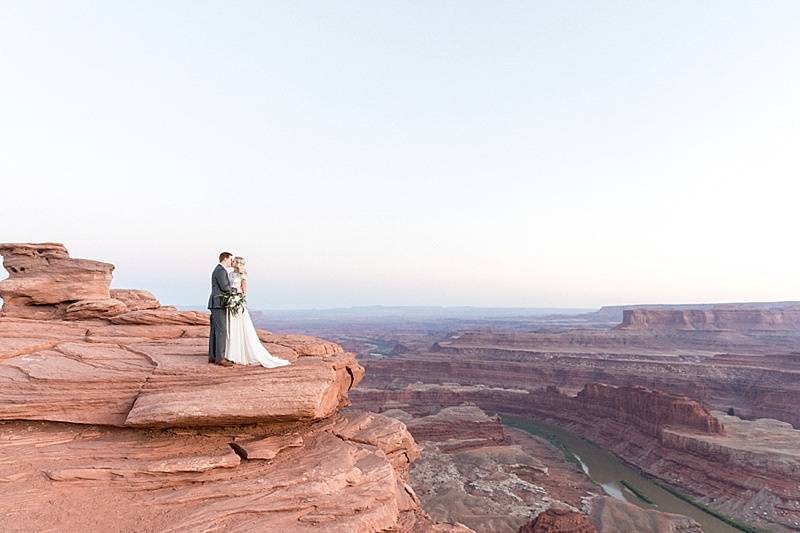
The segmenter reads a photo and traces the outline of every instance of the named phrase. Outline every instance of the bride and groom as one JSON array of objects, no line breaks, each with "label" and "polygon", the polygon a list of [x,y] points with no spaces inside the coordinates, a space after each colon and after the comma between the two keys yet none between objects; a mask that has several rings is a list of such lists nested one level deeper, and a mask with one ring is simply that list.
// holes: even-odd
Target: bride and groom
[{"label": "bride and groom", "polygon": [[234,364],[251,365],[259,364],[264,367],[273,368],[289,365],[289,361],[272,356],[261,342],[246,307],[242,305],[240,309],[232,309],[227,305],[232,294],[247,295],[247,276],[245,259],[241,257],[234,257],[230,252],[223,252],[219,257],[219,263],[212,272],[211,281],[211,293],[208,304],[211,315],[209,342],[209,362],[223,366],[230,366]]}]

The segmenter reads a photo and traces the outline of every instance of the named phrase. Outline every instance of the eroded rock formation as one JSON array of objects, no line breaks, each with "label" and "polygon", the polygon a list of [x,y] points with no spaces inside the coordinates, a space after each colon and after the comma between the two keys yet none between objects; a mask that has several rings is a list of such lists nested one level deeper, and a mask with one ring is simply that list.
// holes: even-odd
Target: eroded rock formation
[{"label": "eroded rock formation", "polygon": [[0,509],[3,532],[160,531],[164,532],[327,531],[335,532],[414,531],[470,531],[462,526],[435,523],[423,512],[408,479],[410,463],[419,456],[419,448],[401,421],[372,413],[341,414],[351,389],[364,377],[361,365],[338,345],[308,336],[259,334],[269,351],[292,362],[291,366],[270,370],[258,367],[221,367],[207,364],[207,317],[202,313],[182,313],[162,305],[147,291],[109,291],[112,265],[70,258],[63,245],[0,245],[11,277],[0,284],[5,304],[0,321]]},{"label": "eroded rock formation", "polygon": [[458,406],[445,408],[436,414],[420,417],[408,416],[401,410],[386,413],[404,421],[409,429],[417,440],[423,442],[436,442],[440,448],[450,451],[455,451],[462,448],[473,448],[507,444],[507,440],[501,420],[496,416],[489,416],[474,404],[463,404]]},{"label": "eroded rock formation", "polygon": [[584,514],[568,509],[553,507],[541,513],[529,523],[524,525],[519,529],[518,533],[597,533],[597,529]]},{"label": "eroded rock formation", "polygon": [[152,294],[144,290],[110,289],[114,266],[108,263],[90,260],[71,258],[64,245],[56,243],[0,243],[0,255],[10,277],[0,282],[0,296],[3,300],[2,316],[31,319],[101,320],[119,324],[142,324],[161,325],[165,324],[208,325],[208,317],[206,313],[188,312],[178,312],[174,307],[162,306]]},{"label": "eroded rock formation", "polygon": [[470,331],[458,333],[436,343],[434,348],[396,357],[369,360],[368,386],[399,388],[415,382],[436,383],[458,382],[464,385],[483,385],[502,388],[537,388],[552,385],[574,394],[583,388],[586,383],[597,382],[618,386],[640,386],[686,396],[699,401],[711,408],[724,411],[732,407],[737,415],[747,418],[773,418],[789,422],[800,429],[800,412],[794,407],[800,403],[800,333],[787,331],[765,332],[759,335],[730,331],[682,331],[630,330],[596,331],[577,330],[555,333],[521,333]]},{"label": "eroded rock formation", "polygon": [[680,427],[705,433],[724,434],[723,424],[698,402],[686,397],[647,389],[643,387],[615,387],[598,383],[589,383],[577,395],[577,399],[588,411],[604,409],[607,417],[617,419],[622,423],[631,424],[656,437],[660,437],[663,427]]},{"label": "eroded rock formation", "polygon": [[[533,390],[447,384],[417,384],[397,390],[367,388],[354,391],[354,401],[360,406],[380,411],[384,407],[422,412],[470,401],[490,411],[548,422],[585,436],[645,471],[682,489],[704,504],[745,522],[774,531],[786,531],[800,526],[800,449],[795,444],[800,441],[800,433],[789,424],[767,420],[748,421],[718,412],[709,412],[695,402],[654,391],[611,387],[589,384],[579,395],[570,396],[553,387]],[[664,413],[652,412],[652,420],[643,414],[642,405],[660,405],[666,409]],[[624,511],[609,507],[606,512],[615,515]],[[665,399],[641,400],[642,394]],[[675,405],[680,406],[677,412],[671,412]],[[641,517],[647,522],[654,518]]]},{"label": "eroded rock formation", "polygon": [[93,301],[97,302],[110,300],[109,288],[114,266],[103,262],[70,258],[64,245],[53,243],[41,244],[0,244],[0,253],[3,257],[3,264],[9,274],[9,278],[0,282],[0,296],[4,301],[3,311],[6,315],[27,318],[53,318],[64,315],[68,306],[83,301]]},{"label": "eroded rock formation", "polygon": [[[542,531],[562,531],[558,528],[593,526],[594,522],[601,533],[624,533],[639,531],[701,533],[698,524],[690,518],[661,512],[655,509],[644,509],[625,502],[610,503],[600,487],[594,484],[575,463],[567,461],[560,450],[544,439],[516,429],[504,427],[496,416],[489,416],[474,404],[467,403],[439,409],[436,405],[417,402],[386,401],[384,414],[401,420],[424,449],[423,457],[412,464],[410,482],[426,510],[437,520],[462,522],[477,531],[489,533],[516,533],[520,527],[529,526],[541,517],[540,527],[549,526]],[[569,510],[565,517],[553,517],[556,510]],[[637,526],[654,525],[654,529]]]},{"label": "eroded rock formation", "polygon": [[593,498],[595,487],[574,464],[567,463],[559,451],[544,441],[516,431],[506,431],[496,417],[489,416],[475,405],[462,404],[421,416],[397,409],[386,410],[383,414],[402,420],[414,437],[424,448],[422,458],[412,464],[410,482],[426,510],[436,519],[463,523],[477,531],[488,533],[513,533],[534,514],[544,511],[555,503],[575,510],[585,506],[585,500]]},{"label": "eroded rock formation", "polygon": [[[286,323],[312,334],[323,331],[359,352],[367,371],[366,383],[352,396],[357,405],[379,409],[399,409],[422,416],[461,402],[473,402],[490,411],[548,421],[586,436],[712,508],[760,529],[775,531],[800,528],[797,446],[787,444],[800,441],[796,428],[800,428],[800,330],[794,321],[800,302],[776,302],[708,305],[642,306],[640,313],[631,313],[625,325],[617,328],[628,305],[582,315],[538,318],[512,314],[479,318],[467,313],[449,320],[351,319],[298,320],[289,316]],[[652,530],[650,517],[628,521],[629,530]],[[620,509],[613,504],[602,507],[607,524],[619,518]],[[389,355],[389,350],[375,349],[399,342],[410,349],[406,353]]]}]

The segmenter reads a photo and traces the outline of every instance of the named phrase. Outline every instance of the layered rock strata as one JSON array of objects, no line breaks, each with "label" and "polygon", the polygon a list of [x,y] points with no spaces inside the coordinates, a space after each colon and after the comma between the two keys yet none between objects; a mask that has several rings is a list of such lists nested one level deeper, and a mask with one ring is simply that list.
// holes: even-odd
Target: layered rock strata
[{"label": "layered rock strata", "polygon": [[717,410],[733,409],[737,415],[746,418],[773,418],[789,422],[800,429],[800,412],[796,408],[800,403],[800,335],[783,332],[755,336],[734,332],[685,331],[680,332],[626,331],[574,331],[559,333],[506,333],[462,332],[435,343],[432,349],[394,357],[368,360],[369,371],[366,386],[399,388],[415,382],[434,383],[458,382],[464,385],[483,385],[504,388],[538,388],[551,385],[576,394],[586,383],[599,382],[617,386],[641,386],[687,396]]},{"label": "layered rock strata", "polygon": [[[590,384],[578,395],[570,396],[553,387],[535,390],[471,386],[420,384],[398,390],[376,389],[361,389],[354,394],[356,404],[380,411],[383,406],[411,410],[430,410],[471,401],[487,410],[513,416],[532,418],[558,425],[581,435],[609,449],[628,462],[684,491],[703,504],[751,525],[774,531],[792,530],[800,527],[800,449],[795,444],[800,441],[800,433],[788,424],[769,420],[750,421],[709,411],[694,401],[657,392]],[[665,412],[648,415],[643,406],[665,406]],[[653,400],[641,401],[645,393],[653,396]]]},{"label": "layered rock strata", "polygon": [[[300,325],[309,333],[326,330],[362,353],[361,363],[368,367],[366,386],[355,399],[357,404],[379,408],[379,396],[387,394],[393,407],[423,414],[465,401],[477,402],[486,409],[565,425],[617,451],[623,457],[652,473],[663,472],[664,479],[717,510],[768,530],[797,527],[795,516],[798,486],[788,442],[798,433],[782,421],[800,429],[800,331],[792,318],[800,307],[796,301],[775,303],[690,306],[647,306],[629,316],[624,325],[613,328],[623,317],[623,308],[555,320],[511,316],[476,320],[465,315],[461,319],[420,322],[393,320],[366,324],[330,321],[326,326],[310,320]],[[411,351],[393,356],[385,347],[401,341]],[[651,396],[642,388],[671,393]],[[610,517],[618,516],[615,506],[606,506]],[[583,392],[587,384],[596,383],[595,390]],[[643,527],[644,522],[631,522],[631,528]],[[691,400],[674,402],[681,395]],[[718,412],[734,415],[730,420]]]},{"label": "layered rock strata", "polygon": [[[780,302],[751,302],[729,303],[689,304],[655,304],[621,305],[604,306],[596,311],[577,315],[581,318],[591,323],[607,323],[613,326],[624,320],[624,312],[631,310],[658,311],[705,311],[724,310],[769,311],[785,309],[800,309],[800,301],[782,301]],[[748,329],[752,329],[750,324],[743,324]]]},{"label": "layered rock strata", "polygon": [[83,301],[106,302],[111,299],[109,289],[114,265],[102,262],[70,258],[64,245],[54,243],[40,244],[0,244],[0,253],[4,260],[4,266],[9,274],[9,278],[0,282],[0,296],[4,301],[3,312],[7,315],[28,318],[52,318],[64,315],[68,306]]},{"label": "layered rock strata", "polygon": [[381,413],[401,420],[424,449],[422,457],[412,465],[410,483],[421,500],[423,506],[436,520],[462,522],[476,531],[488,533],[513,533],[533,515],[543,512],[555,504],[576,510],[584,506],[584,499],[593,498],[595,487],[575,466],[566,462],[558,450],[535,438],[514,432],[507,433],[497,418],[489,416],[475,405],[464,404],[446,408],[425,416],[415,416],[403,410],[391,409]]},{"label": "layered rock strata", "polygon": [[[340,432],[352,422],[338,415],[317,424],[284,426],[149,432],[103,426],[11,421],[2,423],[0,446],[0,480],[6,489],[0,507],[4,517],[3,531],[14,532],[46,531],[58,525],[59,531],[161,531],[168,532],[281,530],[288,531],[348,531],[409,530],[420,507],[377,441],[342,437]],[[243,459],[232,446],[236,441],[257,439],[263,431],[293,432],[303,444],[282,450],[268,459]],[[369,423],[381,427],[389,420],[376,416]],[[378,431],[366,426],[362,432]]]},{"label": "layered rock strata", "polygon": [[[416,440],[424,447],[422,458],[412,464],[410,482],[426,510],[438,520],[462,522],[478,531],[489,533],[514,533],[521,527],[539,522],[542,531],[559,531],[563,528],[596,524],[600,533],[627,533],[631,531],[685,532],[700,533],[699,525],[690,518],[642,508],[625,502],[609,503],[601,488],[593,483],[576,464],[566,461],[561,451],[543,439],[518,430],[505,428],[496,416],[490,416],[475,405],[467,403],[438,410],[434,405],[426,415],[426,405],[419,403],[409,404],[389,401],[383,414],[403,421]],[[568,516],[551,520],[560,510],[569,510]],[[636,528],[646,524],[655,525],[656,529]]]},{"label": "layered rock strata", "polygon": [[508,440],[503,427],[501,419],[497,416],[490,416],[471,403],[458,406],[446,408],[435,414],[419,417],[411,416],[400,409],[396,411],[386,411],[385,414],[398,418],[404,422],[418,442],[435,442],[440,448],[450,451],[457,451],[462,448],[474,448],[508,444]]},{"label": "layered rock strata", "polygon": [[0,245],[11,277],[0,284],[5,304],[0,321],[0,483],[4,494],[0,501],[2,531],[122,532],[279,531],[373,532],[378,531],[470,531],[462,526],[435,523],[422,509],[408,481],[410,463],[419,456],[419,448],[401,421],[372,413],[341,413],[351,390],[363,377],[363,368],[338,345],[307,336],[258,333],[269,351],[292,362],[291,366],[270,370],[259,367],[222,367],[207,364],[207,315],[200,313],[183,313],[162,305],[147,291],[110,291],[111,264],[71,259],[62,245]]},{"label": "layered rock strata", "polygon": [[[607,417],[616,419],[621,423],[635,426],[638,429],[660,439],[664,427],[677,427],[709,434],[724,434],[724,425],[699,403],[686,397],[647,389],[643,387],[615,387],[598,383],[589,383],[577,394],[576,398],[588,412],[602,409]],[[557,389],[548,391],[558,393]]]},{"label": "layered rock strata", "polygon": [[796,307],[767,309],[716,308],[699,310],[693,309],[680,310],[660,309],[630,309],[623,312],[622,322],[616,329],[623,330],[689,330],[776,331],[800,331],[800,306]]},{"label": "layered rock strata", "polygon": [[207,313],[179,312],[173,307],[162,306],[152,294],[146,291],[126,289],[110,289],[114,265],[92,260],[71,258],[64,245],[56,243],[0,243],[0,255],[10,277],[0,282],[0,296],[3,300],[2,316],[30,319],[100,320],[120,324],[158,324],[207,325],[209,319]]},{"label": "layered rock strata", "polygon": [[522,526],[517,533],[597,533],[597,530],[587,517],[582,514],[569,509],[557,508],[553,507],[543,512],[529,523]]},{"label": "layered rock strata", "polygon": [[[233,367],[223,372],[206,362],[208,326],[184,326],[168,324],[157,326],[126,326],[75,321],[41,321],[3,317],[0,324],[0,419],[46,420],[72,423],[146,427],[210,426],[223,424],[257,423],[322,419],[347,404],[347,392],[363,377],[363,370],[353,356],[324,341],[314,342],[313,338],[279,337],[262,332],[265,346],[274,354],[292,361],[292,366],[274,370],[246,367]],[[324,357],[308,353],[329,351]]]}]

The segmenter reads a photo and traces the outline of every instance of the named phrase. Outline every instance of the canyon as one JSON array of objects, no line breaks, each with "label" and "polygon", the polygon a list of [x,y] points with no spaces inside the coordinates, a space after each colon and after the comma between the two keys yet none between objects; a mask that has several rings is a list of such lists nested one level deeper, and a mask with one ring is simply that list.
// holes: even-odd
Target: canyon
[{"label": "canyon", "polygon": [[293,363],[281,369],[207,365],[208,313],[165,306],[148,290],[112,288],[114,265],[71,257],[63,244],[0,244],[8,279],[0,281],[0,413],[0,514],[5,532],[45,531],[59,523],[59,531],[246,531],[261,530],[371,532],[602,532],[644,531],[697,533],[703,529],[694,519],[612,495],[587,475],[557,440],[513,427],[512,418],[551,424],[594,442],[666,488],[748,529],[775,531],[800,530],[800,330],[796,303],[615,307],[579,314],[467,310],[464,317],[422,310],[408,320],[392,312],[324,319],[253,312],[261,342],[270,352]]},{"label": "canyon", "polygon": [[700,533],[701,527],[691,518],[639,507],[610,497],[573,462],[566,459],[560,450],[545,438],[505,426],[498,416],[489,416],[474,403],[466,403],[440,408],[431,404],[390,400],[382,404],[383,414],[403,421],[423,450],[421,458],[412,464],[410,482],[427,512],[437,520],[458,522],[480,532],[534,531],[551,532],[586,531],[610,532],[649,531]]},{"label": "canyon", "polygon": [[298,331],[326,331],[335,339],[359,354],[359,361],[368,371],[364,382],[351,396],[354,405],[376,411],[399,409],[424,416],[450,406],[473,403],[486,411],[550,423],[591,440],[682,495],[748,528],[772,531],[800,530],[800,419],[796,407],[800,402],[800,331],[797,320],[800,304],[793,302],[673,306],[611,307],[597,312],[563,316],[514,315],[430,321],[422,326],[401,319],[362,321],[351,329],[346,321],[302,321],[295,317],[285,319]]},{"label": "canyon", "polygon": [[749,421],[717,411],[709,411],[685,397],[675,397],[639,388],[617,388],[590,383],[576,396],[565,395],[554,387],[536,390],[508,389],[480,386],[416,384],[397,390],[363,388],[353,397],[356,404],[379,411],[386,407],[392,408],[433,410],[470,401],[491,412],[548,422],[580,435],[604,447],[649,474],[691,494],[695,500],[722,513],[758,527],[773,531],[797,528],[800,516],[800,450],[797,432],[788,423],[765,419]]}]

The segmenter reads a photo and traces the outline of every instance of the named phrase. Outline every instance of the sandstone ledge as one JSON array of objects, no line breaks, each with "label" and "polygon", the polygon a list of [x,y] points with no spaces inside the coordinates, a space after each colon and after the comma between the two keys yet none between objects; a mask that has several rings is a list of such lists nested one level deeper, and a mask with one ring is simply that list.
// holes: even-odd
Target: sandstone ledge
[{"label": "sandstone ledge", "polygon": [[0,505],[3,532],[61,531],[72,533],[88,531],[231,532],[267,531],[386,532],[442,533],[471,531],[458,525],[437,524],[425,514],[407,480],[410,463],[420,451],[402,422],[369,412],[344,416],[338,411],[349,404],[348,393],[363,377],[363,368],[337,344],[304,335],[276,335],[259,330],[260,341],[275,355],[292,361],[290,366],[276,369],[236,366],[228,368],[207,364],[208,313],[184,312],[162,305],[146,290],[109,289],[113,264],[71,258],[62,244],[0,244],[0,254],[11,277],[0,284],[4,306],[0,315],[0,484],[5,490]]},{"label": "sandstone ledge", "polygon": [[0,317],[0,419],[37,420],[138,427],[199,426],[322,419],[348,404],[347,393],[363,377],[363,370],[352,355],[322,340],[316,349],[326,356],[307,356],[308,351],[314,351],[314,338],[299,339],[265,334],[271,342],[265,344],[274,354],[292,360],[292,365],[277,369],[254,367],[221,367],[207,364],[207,328],[172,325],[154,326],[126,326],[76,322],[23,320]]}]

